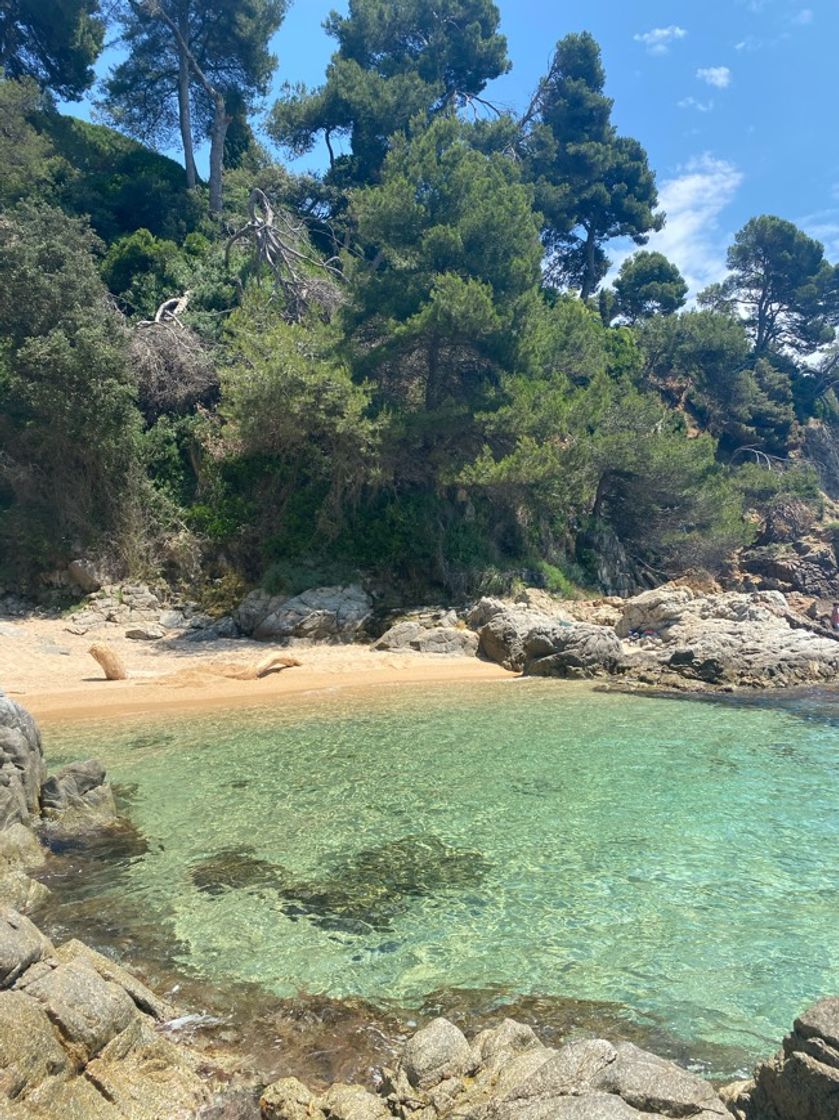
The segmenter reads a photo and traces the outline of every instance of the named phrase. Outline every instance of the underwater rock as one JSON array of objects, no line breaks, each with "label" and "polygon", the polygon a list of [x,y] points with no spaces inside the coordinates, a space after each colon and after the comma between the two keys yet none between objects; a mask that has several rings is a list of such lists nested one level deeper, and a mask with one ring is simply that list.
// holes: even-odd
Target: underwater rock
[{"label": "underwater rock", "polygon": [[251,847],[223,849],[193,864],[190,869],[190,876],[195,886],[205,894],[218,895],[230,890],[259,890],[267,888],[281,890],[287,885],[287,875],[283,868],[257,857]]},{"label": "underwater rock", "polygon": [[283,912],[290,917],[306,917],[322,929],[359,934],[391,931],[394,919],[408,907],[410,900],[450,890],[472,888],[482,881],[490,866],[481,853],[451,848],[434,836],[404,837],[392,843],[361,851],[336,864],[331,874],[319,880],[291,883],[281,890]]}]

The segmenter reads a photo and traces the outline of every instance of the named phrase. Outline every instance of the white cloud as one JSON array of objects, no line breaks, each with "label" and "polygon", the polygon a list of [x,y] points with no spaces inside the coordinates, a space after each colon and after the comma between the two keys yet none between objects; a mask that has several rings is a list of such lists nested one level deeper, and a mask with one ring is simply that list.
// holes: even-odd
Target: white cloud
[{"label": "white cloud", "polygon": [[[647,249],[662,253],[678,266],[689,286],[691,298],[708,285],[721,279],[726,273],[725,254],[732,237],[731,232],[720,228],[720,217],[735,196],[745,178],[736,165],[705,152],[680,168],[676,176],[662,183],[659,190],[660,205],[667,215],[665,229],[650,236]],[[638,249],[630,244],[623,252],[614,254],[612,277],[625,258]]]},{"label": "white cloud", "polygon": [[794,25],[803,26],[809,25],[813,22],[814,16],[812,9],[804,8],[793,17],[791,21]]},{"label": "white cloud", "polygon": [[695,72],[697,78],[718,89],[725,89],[730,85],[732,76],[729,68],[724,66],[700,68]]},{"label": "white cloud", "polygon": [[677,107],[685,109],[694,109],[699,112],[704,113],[712,111],[714,107],[714,100],[709,100],[704,102],[697,99],[692,96],[687,96],[677,102]]},{"label": "white cloud", "polygon": [[647,48],[648,53],[659,56],[668,53],[671,45],[674,41],[686,38],[687,30],[675,25],[662,28],[656,28],[644,33],[638,33],[634,35],[634,41],[641,43]]}]

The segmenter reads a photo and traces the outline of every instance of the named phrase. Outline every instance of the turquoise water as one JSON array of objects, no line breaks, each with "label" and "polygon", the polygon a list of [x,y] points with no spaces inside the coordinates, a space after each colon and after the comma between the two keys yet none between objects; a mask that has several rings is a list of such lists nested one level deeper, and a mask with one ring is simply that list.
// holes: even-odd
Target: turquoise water
[{"label": "turquoise water", "polygon": [[177,966],[209,979],[255,981],[281,996],[307,992],[416,1006],[440,988],[501,989],[509,993],[616,1002],[653,1017],[680,1040],[731,1047],[747,1059],[772,1053],[795,1014],[820,995],[839,993],[839,708],[830,697],[788,708],[730,706],[602,694],[548,680],[321,693],[268,709],[52,729],[44,738],[51,763],[95,754],[105,762],[114,781],[130,790],[130,816],[149,843],[101,892],[137,901],[146,916],[174,930]]}]

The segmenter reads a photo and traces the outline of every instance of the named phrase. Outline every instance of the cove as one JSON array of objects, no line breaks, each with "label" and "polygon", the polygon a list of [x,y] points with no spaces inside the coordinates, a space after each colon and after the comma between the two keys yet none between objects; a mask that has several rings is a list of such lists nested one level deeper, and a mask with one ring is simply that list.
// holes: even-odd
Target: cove
[{"label": "cove", "polygon": [[49,728],[44,736],[50,765],[96,754],[107,766],[137,833],[119,856],[82,881],[54,882],[68,930],[88,912],[143,915],[137,938],[159,939],[176,969],[210,983],[248,982],[280,997],[360,998],[383,1007],[422,1008],[442,990],[457,989],[468,1003],[561,999],[617,1005],[682,1042],[686,1056],[717,1053],[708,1070],[725,1077],[769,1054],[800,1007],[839,989],[837,709],[825,695],[757,706],[698,703],[613,694],[550,681],[517,681],[325,692],[269,708]]}]

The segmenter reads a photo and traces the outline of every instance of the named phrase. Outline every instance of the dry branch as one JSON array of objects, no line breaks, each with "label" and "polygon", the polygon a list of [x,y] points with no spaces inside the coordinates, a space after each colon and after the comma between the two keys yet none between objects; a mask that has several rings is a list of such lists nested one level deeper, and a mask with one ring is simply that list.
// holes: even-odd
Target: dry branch
[{"label": "dry branch", "polygon": [[285,296],[289,317],[297,320],[313,305],[318,306],[327,316],[331,316],[343,300],[338,284],[344,279],[336,256],[323,261],[309,251],[305,224],[296,220],[285,208],[275,211],[265,193],[258,187],[251,191],[248,204],[249,221],[229,238],[224,255],[229,269],[231,252],[235,244],[245,240],[251,244],[257,269],[266,268],[272,275],[275,287]]}]

